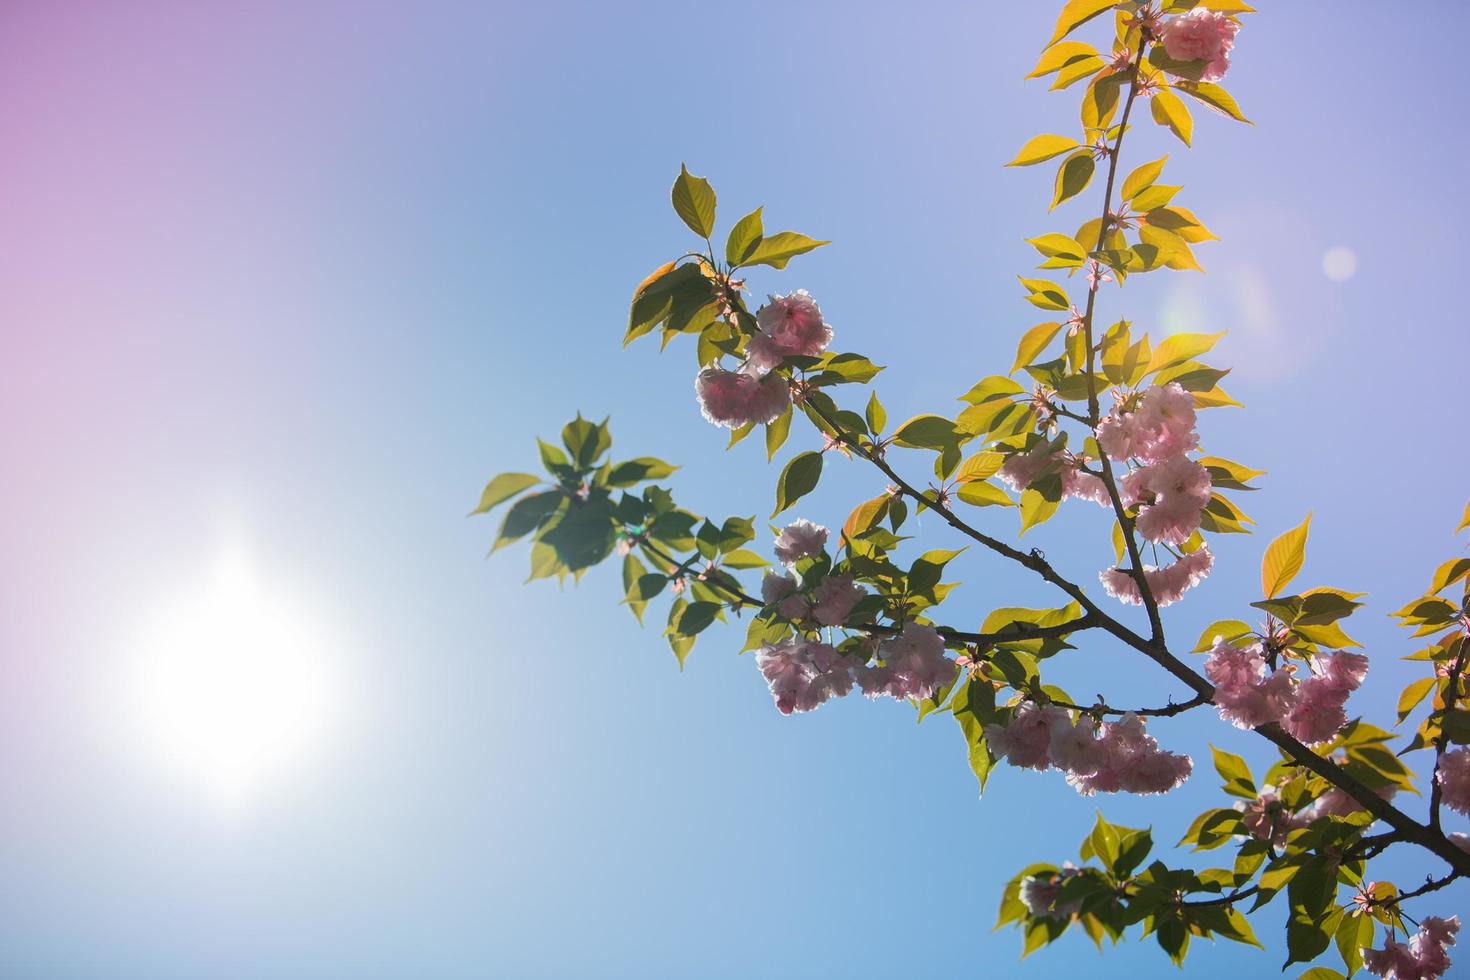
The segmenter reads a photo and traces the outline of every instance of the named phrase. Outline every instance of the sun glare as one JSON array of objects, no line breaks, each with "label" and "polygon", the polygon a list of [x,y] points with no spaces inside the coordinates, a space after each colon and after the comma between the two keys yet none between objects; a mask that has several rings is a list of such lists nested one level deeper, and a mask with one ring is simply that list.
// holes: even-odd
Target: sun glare
[{"label": "sun glare", "polygon": [[254,795],[264,781],[308,757],[326,731],[333,703],[324,639],[298,611],[272,593],[238,549],[222,557],[212,577],[162,613],[145,642],[132,683],[140,726],[155,758],[201,779],[220,804],[235,805]]}]

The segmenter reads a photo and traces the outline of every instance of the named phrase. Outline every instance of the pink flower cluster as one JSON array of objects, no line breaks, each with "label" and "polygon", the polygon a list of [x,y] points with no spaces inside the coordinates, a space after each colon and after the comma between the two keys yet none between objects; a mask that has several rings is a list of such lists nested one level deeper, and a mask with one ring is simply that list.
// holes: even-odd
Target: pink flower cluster
[{"label": "pink flower cluster", "polygon": [[1200,78],[1205,82],[1215,82],[1222,78],[1229,68],[1229,56],[1241,25],[1223,13],[1198,7],[1183,15],[1172,18],[1163,24],[1160,34],[1160,39],[1169,57],[1177,61],[1207,61]]},{"label": "pink flower cluster", "polygon": [[867,594],[848,576],[828,576],[810,590],[803,591],[794,576],[767,573],[762,582],[762,599],[768,606],[774,605],[781,616],[794,623],[834,627],[843,625],[856,605]]},{"label": "pink flower cluster", "polygon": [[1390,937],[1382,950],[1364,950],[1364,968],[1369,972],[1387,980],[1439,980],[1449,969],[1451,962],[1446,950],[1455,943],[1460,924],[1457,915],[1448,919],[1430,916],[1423,919],[1418,933],[1406,945]]},{"label": "pink flower cluster", "polygon": [[941,688],[955,681],[959,670],[957,664],[945,655],[943,637],[932,627],[910,622],[904,625],[900,633],[885,640],[879,650],[880,664],[862,667],[857,672],[857,680],[866,696],[873,699],[886,696],[901,700],[909,698],[921,699],[931,697]]},{"label": "pink flower cluster", "polygon": [[1442,800],[1445,805],[1460,813],[1470,815],[1470,749],[1462,748],[1448,752],[1441,758],[1437,776],[1442,795]]},{"label": "pink flower cluster", "polygon": [[799,519],[783,529],[776,539],[774,547],[775,556],[784,564],[790,566],[802,558],[815,556],[822,553],[828,540],[828,529],[805,519]]},{"label": "pink flower cluster", "polygon": [[[1193,552],[1185,554],[1173,563],[1161,568],[1145,565],[1144,577],[1159,606],[1168,606],[1178,601],[1190,589],[1206,578],[1213,566],[1213,556],[1208,547],[1204,546]],[[1101,572],[1099,576],[1105,591],[1111,596],[1126,604],[1142,605],[1142,596],[1136,580],[1126,569],[1114,567]]]},{"label": "pink flower cluster", "polygon": [[1258,644],[1240,649],[1220,639],[1205,662],[1205,673],[1216,688],[1214,703],[1219,707],[1221,717],[1242,728],[1252,728],[1278,721],[1289,734],[1307,744],[1316,744],[1331,739],[1346,722],[1345,703],[1365,678],[1369,663],[1365,656],[1345,651],[1334,652],[1319,660],[1317,673],[1299,682],[1291,665],[1270,671]]},{"label": "pink flower cluster", "polygon": [[733,429],[752,423],[768,423],[780,417],[790,403],[790,389],[785,377],[775,373],[766,374],[763,378],[745,369],[732,371],[717,367],[707,367],[697,375],[695,385],[703,416],[711,423]]},{"label": "pink flower cluster", "polygon": [[1188,779],[1193,767],[1189,757],[1161,750],[1156,740],[1147,734],[1143,720],[1131,712],[1114,721],[1098,726],[1092,717],[1083,713],[1074,723],[1068,711],[1052,704],[1044,707],[1028,700],[1015,707],[1005,725],[986,725],[986,737],[991,753],[1017,767],[1043,770],[1054,767],[1067,773],[1068,782],[1082,795],[1123,791],[1140,794],[1165,793]]},{"label": "pink flower cluster", "polygon": [[1155,464],[1197,448],[1198,438],[1195,432],[1196,414],[1193,396],[1175,381],[1165,385],[1153,385],[1141,394],[1133,411],[1124,410],[1124,402],[1115,405],[1111,413],[1099,424],[1096,434],[1099,445],[1114,460],[1136,459],[1146,464]]},{"label": "pink flower cluster", "polygon": [[804,289],[785,296],[769,295],[769,302],[758,310],[756,317],[759,330],[747,343],[748,362],[763,372],[781,365],[787,356],[817,356],[831,343],[833,329],[824,321],[818,305]]},{"label": "pink flower cluster", "polygon": [[846,696],[854,686],[853,667],[849,659],[842,656],[830,645],[812,639],[798,638],[762,647],[757,653],[757,664],[767,681],[778,710],[784,714],[813,710],[831,698]]},{"label": "pink flower cluster", "polygon": [[877,649],[881,663],[869,664],[866,655],[843,655],[830,645],[811,639],[797,638],[762,647],[757,654],[757,663],[768,684],[777,707],[784,714],[813,710],[831,698],[846,696],[857,683],[867,697],[926,698],[956,679],[958,666],[944,654],[943,638],[931,627],[909,623],[897,634],[888,638]]},{"label": "pink flower cluster", "polygon": [[775,421],[791,403],[791,389],[786,379],[774,371],[789,356],[817,356],[830,344],[832,329],[823,321],[820,308],[804,290],[785,296],[770,296],[768,303],[757,312],[758,331],[747,343],[747,361],[737,370],[733,371],[715,366],[705,368],[697,376],[695,385],[703,416],[714,424],[730,428]]},{"label": "pink flower cluster", "polygon": [[1200,527],[1204,508],[1211,500],[1212,482],[1209,471],[1202,465],[1180,454],[1134,470],[1127,474],[1121,482],[1120,491],[1125,506],[1140,507],[1136,525],[1140,534],[1149,541],[1179,545],[1188,540]]}]

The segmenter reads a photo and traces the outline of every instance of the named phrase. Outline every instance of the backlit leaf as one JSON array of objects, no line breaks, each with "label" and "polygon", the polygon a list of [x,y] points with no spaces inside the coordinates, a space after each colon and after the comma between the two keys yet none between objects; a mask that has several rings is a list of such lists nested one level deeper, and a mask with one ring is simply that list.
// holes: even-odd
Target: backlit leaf
[{"label": "backlit leaf", "polygon": [[701,237],[708,238],[713,232],[716,210],[716,196],[709,182],[704,178],[691,175],[686,167],[681,165],[681,172],[670,191],[674,209],[688,227]]},{"label": "backlit leaf", "polygon": [[1262,583],[1263,595],[1269,599],[1278,595],[1299,573],[1303,565],[1311,518],[1310,512],[1305,520],[1297,527],[1284,533],[1273,541],[1263,557],[1262,572]]}]

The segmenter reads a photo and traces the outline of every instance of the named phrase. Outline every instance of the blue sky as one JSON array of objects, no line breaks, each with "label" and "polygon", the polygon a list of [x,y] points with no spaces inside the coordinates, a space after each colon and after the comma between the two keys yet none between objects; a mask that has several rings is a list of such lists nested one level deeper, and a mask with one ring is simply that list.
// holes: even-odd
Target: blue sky
[{"label": "blue sky", "polygon": [[[646,272],[690,244],[666,196],[682,161],[719,191],[721,228],[761,203],[768,223],[834,241],[784,272],[751,277],[755,293],[809,288],[838,331],[837,344],[890,366],[877,386],[893,417],[949,409],[974,379],[1009,367],[1017,334],[1037,320],[1013,280],[1034,264],[1025,236],[1077,227],[1094,203],[1046,216],[1050,173],[1000,168],[1029,135],[1071,127],[1075,99],[1023,81],[1054,17],[1054,4],[557,3],[29,5],[0,12],[0,214],[0,353],[14,374],[0,390],[7,523],[0,535],[0,972],[17,977],[769,976],[1173,975],[1156,946],[1130,941],[1102,958],[1076,937],[1020,963],[1018,935],[989,932],[1002,883],[1027,862],[1072,857],[1096,810],[1054,775],[1001,771],[980,801],[952,720],[915,724],[907,706],[850,699],[796,719],[777,715],[736,629],[706,634],[682,674],[659,636],[621,610],[615,568],[591,573],[578,589],[523,583],[523,551],[483,559],[494,524],[463,518],[490,474],[535,466],[534,435],[552,436],[573,412],[612,417],[616,451],[673,459],[680,501],[707,514],[767,514],[776,472],[753,442],[729,453],[694,408],[690,346],[619,348],[629,293]],[[1375,671],[1353,707],[1381,721],[1412,671],[1385,613],[1419,592],[1433,566],[1463,546],[1449,537],[1466,500],[1459,244],[1466,218],[1463,56],[1450,2],[1420,4],[1410,22],[1394,5],[1306,0],[1266,7],[1242,32],[1228,83],[1256,126],[1199,115],[1193,152],[1142,126],[1131,160],[1171,153],[1168,178],[1223,241],[1198,250],[1208,276],[1169,274],[1106,292],[1104,311],[1155,331],[1231,329],[1217,354],[1245,411],[1206,413],[1206,448],[1271,472],[1245,506],[1263,533],[1219,542],[1216,574],[1168,619],[1183,640],[1253,599],[1267,539],[1315,513],[1305,582],[1370,592],[1357,626]],[[130,686],[165,621],[235,552],[314,639],[330,721],[222,804],[214,774],[182,748],[142,737]],[[1153,729],[1202,764],[1196,780],[1171,797],[1099,801],[1109,817],[1172,841],[1216,796],[1206,760],[1210,740],[1264,762],[1260,741],[1194,715]],[[1180,691],[1121,649],[1089,641],[1064,670],[1069,689],[1153,703]],[[1034,532],[1037,546],[1084,581],[1107,559],[1107,531],[1088,510]],[[955,605],[980,610],[1049,598],[1006,568],[967,554]],[[1274,971],[1283,909],[1257,920],[1269,950],[1201,946],[1189,963],[1201,977]],[[855,463],[834,467],[800,513],[833,524],[882,483]],[[1408,885],[1433,866],[1395,851],[1378,872]],[[1358,255],[1356,276],[1329,281],[1321,257],[1339,245]],[[1422,911],[1455,913],[1469,892],[1457,886]],[[920,521],[919,547],[948,544],[943,527]]]}]

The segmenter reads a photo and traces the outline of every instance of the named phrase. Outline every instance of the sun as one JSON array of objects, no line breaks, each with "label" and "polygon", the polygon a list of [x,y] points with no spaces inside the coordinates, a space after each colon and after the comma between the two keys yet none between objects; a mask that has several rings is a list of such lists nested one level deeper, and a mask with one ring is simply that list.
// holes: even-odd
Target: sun
[{"label": "sun", "polygon": [[305,615],[274,593],[238,547],[225,552],[200,587],[166,603],[147,633],[129,684],[140,735],[153,759],[200,780],[220,804],[239,805],[256,795],[263,784],[309,758],[325,737],[336,704],[325,637]]}]

